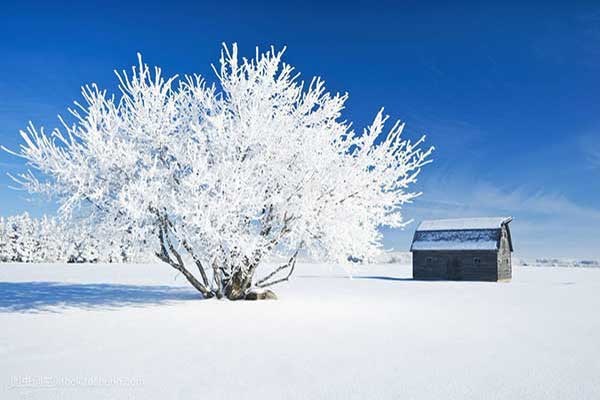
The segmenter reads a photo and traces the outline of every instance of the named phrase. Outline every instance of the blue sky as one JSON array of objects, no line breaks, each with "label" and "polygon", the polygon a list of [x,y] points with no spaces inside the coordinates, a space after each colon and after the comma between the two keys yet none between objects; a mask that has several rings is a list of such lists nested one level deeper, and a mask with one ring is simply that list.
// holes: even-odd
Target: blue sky
[{"label": "blue sky", "polygon": [[[147,63],[161,65],[167,74],[200,73],[212,81],[211,63],[218,61],[221,42],[238,42],[243,53],[253,55],[255,46],[288,46],[286,59],[306,78],[318,75],[325,79],[330,91],[350,92],[345,117],[363,128],[382,105],[391,116],[407,123],[405,134],[414,138],[425,133],[436,148],[435,163],[423,171],[418,187],[425,195],[405,209],[406,217],[415,219],[462,216],[512,215],[515,246],[518,255],[589,258],[600,256],[600,2],[514,2],[445,4],[433,2],[260,2],[171,2],[166,3],[84,2],[74,4],[20,2],[3,6],[0,25],[0,144],[16,149],[20,140],[18,132],[30,120],[50,128],[57,126],[56,116],[79,97],[79,87],[92,81],[112,91],[115,87],[114,69],[130,68],[140,50]],[[54,210],[49,201],[10,189],[6,173],[24,170],[20,159],[0,153],[0,216],[26,211],[36,215]],[[414,225],[403,231],[385,231],[385,244],[398,250],[408,249]]]}]

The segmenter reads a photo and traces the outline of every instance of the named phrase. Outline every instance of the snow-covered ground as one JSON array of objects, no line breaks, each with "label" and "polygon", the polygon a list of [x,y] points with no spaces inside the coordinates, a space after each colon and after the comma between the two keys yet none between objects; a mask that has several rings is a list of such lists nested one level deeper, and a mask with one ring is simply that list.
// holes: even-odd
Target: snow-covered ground
[{"label": "snow-covered ground", "polygon": [[[557,267],[580,268],[600,268],[600,260],[590,259],[547,258],[523,258],[513,254],[512,258],[513,264],[522,266],[539,267]],[[385,264],[393,263],[394,264],[412,264],[412,253],[400,251],[392,251],[390,252],[385,252],[372,260],[367,260],[372,263]],[[281,259],[277,261],[285,262],[285,259]]]},{"label": "snow-covered ground", "polygon": [[283,399],[600,399],[600,269],[533,268],[517,267],[511,283],[427,282],[412,281],[408,265],[374,265],[358,267],[352,280],[339,268],[320,265],[299,265],[293,281],[275,288],[281,300],[258,302],[203,301],[164,265],[26,265],[0,265],[0,399]]}]

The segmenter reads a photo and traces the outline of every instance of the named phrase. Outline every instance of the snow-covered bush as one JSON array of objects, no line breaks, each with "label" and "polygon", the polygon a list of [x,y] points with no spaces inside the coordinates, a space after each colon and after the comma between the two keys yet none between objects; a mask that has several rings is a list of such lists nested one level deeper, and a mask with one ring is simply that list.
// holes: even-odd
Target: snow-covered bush
[{"label": "snow-covered bush", "polygon": [[40,255],[40,244],[36,230],[35,221],[30,218],[28,214],[25,214],[13,217],[3,218],[0,221],[2,235],[0,237],[0,249],[3,253],[0,257],[3,261],[32,262]]},{"label": "snow-covered bush", "polygon": [[26,213],[20,215],[0,218],[0,262],[50,263],[59,262],[81,263],[86,262],[141,262],[148,260],[133,245],[128,232],[111,232],[110,236],[93,233],[84,226],[75,227],[68,224],[59,223],[55,218],[44,216],[38,219],[32,218]]},{"label": "snow-covered bush", "polygon": [[[292,67],[282,62],[283,51],[270,50],[250,60],[238,57],[236,44],[230,49],[225,47],[216,73],[219,85],[208,85],[198,76],[163,78],[159,67],[152,70],[140,60],[131,74],[118,73],[121,93],[116,98],[94,85],[83,87],[84,104],[70,110],[75,119],[73,125],[61,120],[64,128],[49,135],[31,125],[21,134],[25,142],[19,154],[46,176],[42,179],[28,172],[17,180],[31,192],[47,193],[59,199],[63,215],[88,211],[88,219],[106,229],[127,227],[138,241],[144,241],[160,259],[182,273],[205,297],[244,298],[249,292],[286,280],[292,273],[299,250],[317,258],[344,263],[351,256],[362,260],[376,255],[381,249],[380,226],[401,227],[406,224],[399,209],[420,194],[408,190],[432,151],[420,149],[423,138],[414,143],[401,138],[403,124],[397,122],[385,133],[384,124],[388,118],[380,110],[370,127],[357,134],[341,115],[347,95],[327,93],[322,79],[314,78],[307,84],[300,82]],[[263,259],[274,253],[286,255],[289,262],[259,278],[254,277]],[[192,275],[185,259],[192,259],[201,277]]]}]

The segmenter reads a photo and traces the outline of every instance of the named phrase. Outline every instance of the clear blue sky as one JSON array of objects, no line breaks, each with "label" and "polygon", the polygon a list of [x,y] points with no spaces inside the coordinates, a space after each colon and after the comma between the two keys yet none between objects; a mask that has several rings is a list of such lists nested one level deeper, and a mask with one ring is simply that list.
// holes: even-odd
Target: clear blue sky
[{"label": "clear blue sky", "polygon": [[[221,42],[238,42],[243,53],[253,56],[255,46],[288,46],[287,60],[307,78],[317,74],[325,79],[330,90],[350,92],[346,118],[362,128],[382,105],[392,117],[407,121],[407,136],[428,135],[429,143],[436,146],[435,163],[424,171],[418,186],[425,194],[413,205],[405,207],[406,216],[414,219],[461,216],[514,215],[513,233],[517,253],[528,257],[543,256],[588,258],[600,256],[600,2],[500,2],[483,5],[477,2],[448,5],[443,2],[379,2],[375,0],[363,3],[318,1],[258,3],[225,1],[211,3],[170,1],[165,3],[83,2],[62,5],[58,2],[3,4],[0,19],[0,144],[16,149],[20,140],[18,132],[30,119],[51,129],[57,125],[56,116],[79,97],[79,86],[92,81],[113,91],[115,84],[113,69],[127,68],[136,61],[136,52],[141,51],[147,63],[161,65],[167,74],[199,72],[212,80],[210,63],[218,61]],[[21,161],[7,154],[0,154],[0,216],[26,211],[36,215],[53,211],[47,200],[10,189],[6,173],[24,170]],[[403,231],[386,232],[385,244],[398,250],[407,250],[414,225]]]}]

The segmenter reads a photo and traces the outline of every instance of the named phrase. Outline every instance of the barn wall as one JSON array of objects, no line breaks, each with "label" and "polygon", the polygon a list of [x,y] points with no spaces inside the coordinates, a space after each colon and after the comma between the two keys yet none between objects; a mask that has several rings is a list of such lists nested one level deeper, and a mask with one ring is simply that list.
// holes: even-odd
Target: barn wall
[{"label": "barn wall", "polygon": [[[498,280],[498,251],[413,251],[413,275],[414,279],[430,280],[464,280],[487,281],[494,281]],[[475,264],[475,257],[481,260],[480,264]]]},{"label": "barn wall", "polygon": [[503,225],[502,231],[502,235],[500,241],[500,248],[498,254],[498,280],[508,280],[512,278],[512,270],[511,257],[510,244],[509,244],[507,227]]}]

